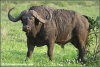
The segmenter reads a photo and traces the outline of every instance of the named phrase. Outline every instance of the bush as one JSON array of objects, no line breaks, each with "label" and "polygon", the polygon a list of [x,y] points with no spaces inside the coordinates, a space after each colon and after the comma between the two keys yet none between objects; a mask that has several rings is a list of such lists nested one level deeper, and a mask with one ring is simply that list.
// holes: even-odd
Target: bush
[{"label": "bush", "polygon": [[[86,48],[87,48],[87,53],[86,53],[85,59],[87,60],[87,62],[86,65],[99,65],[99,53],[100,53],[99,47],[100,48],[100,46],[98,42],[98,36],[99,36],[99,20],[100,20],[100,17],[98,16],[96,19],[93,19],[93,17],[89,17],[88,20],[90,22],[90,33],[89,33],[89,37],[88,37],[87,45],[86,45]],[[90,49],[92,49],[91,51]],[[95,43],[94,42],[95,42]],[[94,46],[94,47],[93,47]],[[91,47],[92,47],[92,48]]]}]

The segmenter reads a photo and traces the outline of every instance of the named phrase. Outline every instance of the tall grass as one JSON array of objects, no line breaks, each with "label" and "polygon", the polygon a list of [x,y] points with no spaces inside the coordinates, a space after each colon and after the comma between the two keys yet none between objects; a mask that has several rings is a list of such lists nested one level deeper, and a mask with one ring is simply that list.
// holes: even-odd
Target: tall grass
[{"label": "tall grass", "polygon": [[[40,47],[35,47],[35,49],[32,56],[30,60],[26,62],[24,61],[26,57],[27,48],[26,43],[26,38],[25,34],[22,30],[22,26],[21,21],[19,21],[15,23],[11,22],[8,18],[7,14],[9,9],[13,7],[15,7],[16,8],[12,11],[12,15],[15,17],[19,15],[23,10],[27,10],[28,9],[32,6],[37,5],[44,5],[52,7],[56,9],[63,9],[74,10],[83,15],[87,15],[92,17],[95,18],[98,16],[99,11],[98,2],[94,1],[7,1],[7,3],[4,2],[6,1],[2,1],[1,6],[1,62],[2,66],[11,65],[15,65],[15,66],[19,65],[23,65],[38,66],[81,66],[81,64],[75,62],[75,58],[77,58],[78,51],[72,44],[68,43],[66,44],[64,49],[63,49],[57,44],[55,44],[54,51],[54,56],[53,54],[54,59],[51,63],[51,61],[49,61],[47,54],[47,48],[46,46]],[[92,66],[95,65],[90,63],[86,65],[88,66],[88,65]],[[96,67],[98,64],[95,63]],[[5,9],[8,8],[8,10]],[[94,39],[93,41],[95,42]],[[94,47],[93,45],[92,47]]]}]

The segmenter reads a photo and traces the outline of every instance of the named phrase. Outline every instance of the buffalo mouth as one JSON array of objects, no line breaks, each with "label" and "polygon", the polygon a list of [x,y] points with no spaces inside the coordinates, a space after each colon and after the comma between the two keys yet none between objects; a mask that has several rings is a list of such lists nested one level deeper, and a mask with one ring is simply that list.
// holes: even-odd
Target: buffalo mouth
[{"label": "buffalo mouth", "polygon": [[27,37],[29,33],[30,32],[26,32]]},{"label": "buffalo mouth", "polygon": [[26,32],[26,34],[29,34],[30,30],[23,29],[24,32]]},{"label": "buffalo mouth", "polygon": [[29,31],[25,31],[27,32],[23,31],[26,33],[27,37],[28,36],[30,32]]}]

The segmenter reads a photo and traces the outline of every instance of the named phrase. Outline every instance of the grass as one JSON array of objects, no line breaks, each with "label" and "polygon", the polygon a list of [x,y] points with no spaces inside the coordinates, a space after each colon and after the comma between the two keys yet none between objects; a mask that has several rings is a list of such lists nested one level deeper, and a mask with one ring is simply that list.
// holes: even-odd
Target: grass
[{"label": "grass", "polygon": [[[75,48],[71,46],[70,45],[66,45],[65,49],[64,50],[60,48],[61,47],[56,44],[55,45],[54,52],[54,56],[53,54],[54,60],[52,62],[50,61],[49,60],[46,53],[47,51],[47,50],[46,46],[40,47],[35,47],[35,49],[33,55],[30,60],[26,62],[24,61],[26,56],[26,51],[27,49],[25,44],[21,43],[11,43],[10,41],[10,45],[6,46],[8,47],[1,47],[7,50],[3,50],[2,48],[3,53],[2,54],[2,61],[3,65],[13,65],[11,64],[20,65],[24,65],[22,64],[27,65],[42,66],[49,66],[47,65],[52,66],[56,66],[60,65],[64,66],[67,65],[65,66],[71,65],[69,66],[73,65],[70,63],[74,62],[72,63],[76,63],[74,61],[76,60],[74,58],[78,57],[77,56],[77,52]],[[73,64],[75,67],[77,64]],[[21,48],[17,48],[19,47],[19,44]],[[2,44],[3,45],[6,43]],[[69,48],[71,47],[72,49]],[[9,42],[7,43],[9,44]],[[8,48],[10,49],[7,49]],[[60,50],[57,50],[58,49]]]},{"label": "grass", "polygon": [[[27,48],[26,43],[26,38],[25,34],[22,30],[22,25],[20,21],[15,23],[13,23],[8,19],[7,14],[9,12],[5,11],[6,5],[5,7],[5,2],[2,2],[1,5],[2,9],[1,14],[1,62],[2,66],[7,66],[12,65],[16,66],[20,65],[20,66],[24,65],[33,66],[81,66],[81,64],[75,62],[75,58],[77,58],[77,50],[72,44],[68,43],[66,44],[64,49],[62,49],[59,45],[55,44],[54,50],[53,54],[54,52],[53,58],[55,59],[51,62],[52,61],[49,61],[47,54],[47,48],[46,46],[40,47],[35,47],[34,53],[33,54],[31,58],[31,59],[26,62],[24,61],[26,57]],[[65,9],[74,10],[80,13],[81,14],[90,16],[94,18],[96,18],[98,15],[99,7],[96,5],[94,5],[90,7],[90,4],[94,3],[93,2],[88,4],[87,3],[87,2],[82,4],[84,5],[79,5],[80,3],[80,1],[78,5],[77,3],[73,1],[74,2],[63,2],[59,3],[55,2],[52,3],[52,2],[45,3],[45,5],[55,8],[60,9]],[[21,11],[22,11],[29,8],[31,6],[35,4],[35,5],[39,5],[43,4],[43,2],[35,1],[36,2],[31,1],[29,4],[29,2],[21,3],[17,2],[19,3],[15,3],[9,2],[8,4],[8,8],[16,7],[15,8],[15,10],[13,10],[12,15],[15,17],[19,15]],[[92,66],[94,65],[90,63],[90,64],[87,64],[87,66],[90,65],[89,66],[93,65]],[[99,64],[95,64],[96,66]],[[95,42],[95,41],[96,40],[92,41]],[[61,4],[63,5],[60,5]]]}]

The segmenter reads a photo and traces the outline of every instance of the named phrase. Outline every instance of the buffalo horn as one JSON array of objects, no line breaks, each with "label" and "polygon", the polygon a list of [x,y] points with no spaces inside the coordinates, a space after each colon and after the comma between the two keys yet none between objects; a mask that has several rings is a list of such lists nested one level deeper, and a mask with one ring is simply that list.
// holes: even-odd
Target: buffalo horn
[{"label": "buffalo horn", "polygon": [[40,22],[45,23],[50,21],[52,16],[50,12],[47,10],[46,9],[47,13],[48,11],[49,17],[48,19],[42,19],[35,10],[30,10],[33,16],[39,20]]},{"label": "buffalo horn", "polygon": [[11,13],[11,11],[15,8],[11,8],[8,13],[8,17],[11,21],[16,22],[20,20],[22,15],[23,15],[23,11],[17,18],[13,18],[10,13]]}]

